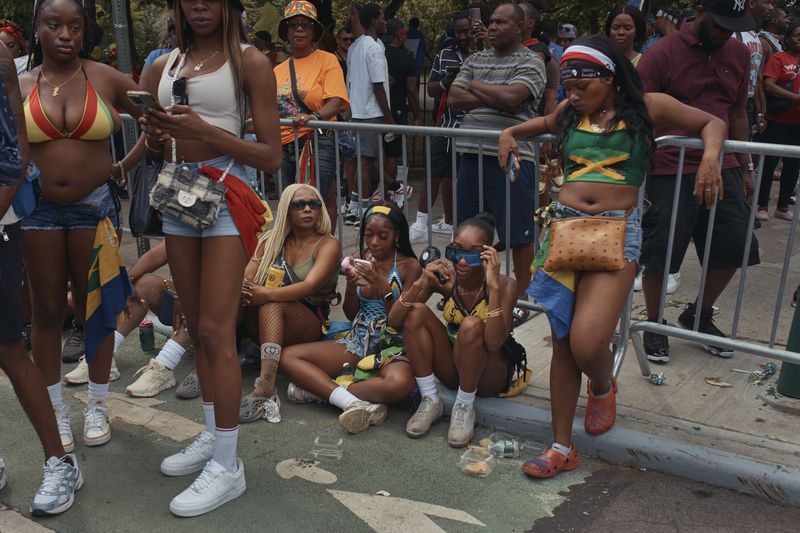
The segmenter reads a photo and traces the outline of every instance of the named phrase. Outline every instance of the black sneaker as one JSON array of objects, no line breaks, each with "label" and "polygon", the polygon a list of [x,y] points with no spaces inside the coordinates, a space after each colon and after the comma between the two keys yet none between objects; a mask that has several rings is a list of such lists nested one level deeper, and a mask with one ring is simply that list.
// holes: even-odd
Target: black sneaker
[{"label": "black sneaker", "polygon": [[645,331],[643,335],[643,341],[646,357],[648,361],[658,364],[667,364],[669,361],[669,344],[667,336],[655,333]]},{"label": "black sneaker", "polygon": [[[708,334],[724,338],[728,337],[714,325],[713,318],[714,311],[713,308],[701,311],[698,332]],[[677,323],[678,326],[684,329],[693,330],[695,315],[695,304],[689,304],[679,317]],[[729,358],[733,356],[735,350],[732,350],[708,344],[703,344],[704,349],[713,355],[724,358]]]},{"label": "black sneaker", "polygon": [[353,226],[360,225],[360,218],[357,212],[349,212],[343,216],[343,221],[345,225]]},{"label": "black sneaker", "polygon": [[73,363],[78,362],[85,352],[85,337],[84,330],[79,328],[73,323],[72,327],[69,331],[65,340],[61,356],[64,363]]}]

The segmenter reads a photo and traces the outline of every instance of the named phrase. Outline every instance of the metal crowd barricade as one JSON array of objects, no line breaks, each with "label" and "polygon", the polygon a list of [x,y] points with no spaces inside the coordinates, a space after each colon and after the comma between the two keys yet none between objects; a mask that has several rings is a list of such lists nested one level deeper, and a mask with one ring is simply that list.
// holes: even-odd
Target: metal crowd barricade
[{"label": "metal crowd barricade", "polygon": [[[630,322],[631,298],[623,314],[621,331],[629,330],[628,335],[633,344],[642,374],[647,377],[652,373],[645,353],[641,335],[644,331],[704,344],[709,344],[762,357],[800,364],[800,354],[780,349],[775,347],[782,300],[787,281],[789,264],[794,243],[800,209],[800,203],[796,203],[793,209],[794,218],[791,222],[770,330],[769,341],[767,345],[737,339],[748,270],[748,262],[753,232],[748,230],[742,258],[732,330],[728,339],[698,332],[700,313],[696,312],[692,331],[662,323],[666,301],[667,280],[672,258],[675,229],[679,207],[679,192],[684,176],[684,162],[686,149],[703,149],[701,140],[670,136],[657,139],[658,147],[670,146],[679,147],[679,163],[671,216],[668,242],[657,322],[639,321]],[[758,207],[757,198],[763,178],[771,180],[772,176],[763,177],[764,157],[769,156],[800,158],[800,147],[784,145],[734,141],[726,141],[723,148],[724,153],[744,153],[753,156],[759,156],[753,194],[748,213],[748,228],[752,228]],[[716,201],[709,213],[709,220],[702,260],[701,279],[696,301],[700,303],[707,281],[709,260],[717,206]],[[614,373],[619,372],[625,353],[623,348],[615,360]],[[627,341],[625,336],[620,338]]]},{"label": "metal crowd barricade", "polygon": [[[788,267],[800,213],[800,202],[793,209],[794,219],[791,224],[771,327],[768,345],[737,339],[747,275],[747,264],[752,232],[748,233],[742,259],[732,330],[729,338],[722,338],[698,332],[700,314],[696,313],[694,327],[692,331],[661,323],[666,303],[667,275],[663,280],[657,322],[639,320],[631,321],[633,290],[629,295],[627,303],[620,318],[619,327],[612,339],[614,358],[614,374],[618,375],[627,352],[628,340],[632,341],[642,374],[650,376],[650,366],[645,355],[641,336],[642,332],[652,332],[698,343],[711,344],[760,356],[800,364],[800,355],[775,348],[782,295],[786,286]],[[402,165],[408,166],[407,144],[409,136],[422,136],[425,149],[425,174],[428,218],[427,246],[433,243],[431,193],[433,179],[442,176],[432,176],[431,153],[431,137],[470,138],[479,140],[478,154],[483,156],[483,141],[498,138],[499,131],[343,122],[309,121],[307,127],[314,131],[312,140],[317,146],[320,133],[333,135],[335,148],[335,178],[334,182],[337,213],[341,213],[342,160],[339,142],[341,131],[348,130],[356,133],[356,179],[360,199],[371,191],[363,191],[361,176],[366,169],[361,168],[360,136],[366,133],[377,133],[382,136],[389,132],[402,136]],[[744,153],[761,156],[754,185],[754,193],[747,219],[752,228],[757,208],[757,194],[762,180],[763,156],[772,156],[800,158],[800,147],[735,141],[727,141],[724,145],[725,153]],[[684,176],[683,167],[686,149],[702,149],[701,140],[678,137],[663,137],[656,140],[658,146],[675,146],[680,148],[679,167],[670,222],[668,246],[664,272],[668,273],[673,251],[673,243],[679,206],[678,193]],[[708,262],[716,211],[716,202],[710,211],[700,284],[698,294],[702,294],[708,276]],[[458,177],[456,152],[452,150],[451,169],[454,225],[457,220]],[[386,194],[383,142],[380,142],[378,156],[379,190],[382,197]],[[506,231],[500,240],[510,243],[510,225],[517,216],[532,216],[532,213],[511,213],[510,208],[506,210]],[[285,185],[294,181],[294,177],[283,176],[280,170],[273,175],[278,195]],[[546,135],[532,139],[537,157],[542,144],[555,142],[554,136]],[[479,157],[479,202],[481,211],[484,207],[482,158]],[[541,313],[545,309],[537,302],[519,300],[518,306]],[[511,247],[505,246],[506,275],[511,271]],[[337,230],[340,242],[343,243],[344,231],[342,217],[338,216]],[[296,163],[300,157],[300,147],[296,138],[292,149]],[[510,207],[510,182],[505,182],[506,205]],[[538,163],[534,167],[534,187],[538,186],[539,168]],[[315,166],[319,176],[319,153],[315,151]],[[533,246],[538,249],[538,230],[537,226]],[[291,120],[283,119],[281,125],[292,127]],[[644,187],[641,188],[639,206],[643,205]],[[537,188],[535,204],[538,208],[539,198]],[[403,209],[408,215],[408,201]],[[130,148],[126,137],[126,150]]]}]

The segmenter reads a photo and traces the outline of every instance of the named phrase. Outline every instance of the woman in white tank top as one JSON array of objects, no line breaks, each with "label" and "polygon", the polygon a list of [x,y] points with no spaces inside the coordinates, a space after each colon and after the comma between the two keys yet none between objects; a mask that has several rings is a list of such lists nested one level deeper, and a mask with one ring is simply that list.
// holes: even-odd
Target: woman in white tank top
[{"label": "woman in white tank top", "polygon": [[[154,61],[146,87],[171,114],[149,110],[143,121],[147,148],[152,156],[172,160],[172,140],[176,143],[177,162],[182,162],[195,174],[204,166],[203,173],[230,168],[224,183],[228,191],[215,224],[199,230],[165,214],[163,220],[170,269],[196,352],[196,364],[202,391],[206,430],[186,450],[164,459],[160,468],[165,475],[176,476],[203,471],[194,483],[171,501],[170,510],[178,516],[195,516],[208,512],[242,494],[246,488],[243,465],[236,455],[241,375],[235,343],[235,324],[244,269],[259,226],[252,221],[262,204],[247,201],[252,191],[236,176],[245,177],[244,164],[274,173],[281,162],[275,79],[268,59],[254,47],[246,46],[242,20],[243,7],[240,0],[209,0],[202,2],[174,1],[173,10],[179,49]],[[253,120],[257,143],[242,139],[244,116],[249,113]],[[171,105],[175,89],[185,82],[180,79],[185,78],[187,105]]]}]

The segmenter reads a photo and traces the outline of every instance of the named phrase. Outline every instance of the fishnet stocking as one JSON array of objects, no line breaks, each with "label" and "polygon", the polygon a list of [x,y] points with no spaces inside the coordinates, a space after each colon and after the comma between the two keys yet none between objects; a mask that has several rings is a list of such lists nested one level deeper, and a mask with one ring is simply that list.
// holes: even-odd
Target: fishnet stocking
[{"label": "fishnet stocking", "polygon": [[[297,344],[318,341],[321,336],[321,323],[317,316],[302,304],[295,302],[275,302],[262,305],[258,308],[259,342],[262,347],[266,343],[273,343],[281,347],[285,347]],[[254,392],[255,396],[270,397],[274,392],[280,354],[277,358],[265,357],[262,350],[261,370],[259,385]]]}]

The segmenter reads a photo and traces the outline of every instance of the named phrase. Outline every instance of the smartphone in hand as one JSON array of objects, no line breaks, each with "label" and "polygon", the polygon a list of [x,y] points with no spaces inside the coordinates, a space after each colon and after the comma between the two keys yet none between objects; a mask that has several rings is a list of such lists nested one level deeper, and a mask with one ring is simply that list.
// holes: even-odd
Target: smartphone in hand
[{"label": "smartphone in hand", "polygon": [[140,91],[127,91],[127,96],[131,102],[132,102],[144,113],[146,109],[154,109],[160,111],[164,111],[162,107],[148,91]]}]

